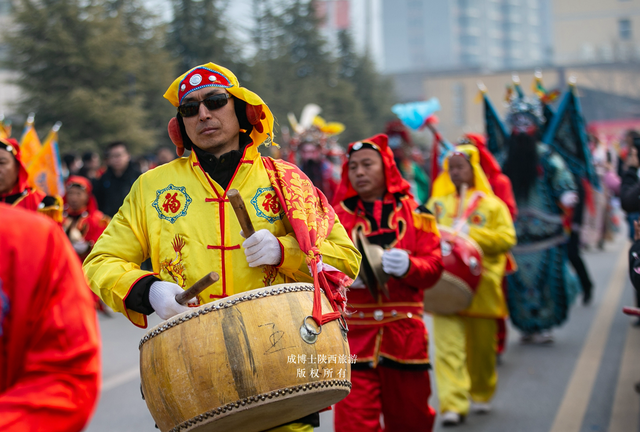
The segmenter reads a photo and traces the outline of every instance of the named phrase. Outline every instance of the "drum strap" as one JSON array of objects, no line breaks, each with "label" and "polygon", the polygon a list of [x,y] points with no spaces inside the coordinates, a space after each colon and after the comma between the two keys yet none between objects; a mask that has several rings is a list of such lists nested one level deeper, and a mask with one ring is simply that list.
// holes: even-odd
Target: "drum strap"
[{"label": "drum strap", "polygon": [[453,227],[455,231],[460,231],[463,225],[477,208],[481,199],[486,195],[480,191],[475,191],[470,197],[466,207],[462,213],[461,217],[458,218],[458,223]]},{"label": "drum strap", "polygon": [[[346,287],[352,283],[350,278],[336,269],[323,263],[320,248],[324,240],[330,235],[335,219],[335,212],[325,196],[313,185],[297,166],[286,162],[264,157],[262,159],[271,183],[292,227],[301,250],[307,256],[306,260],[314,281],[315,292],[312,316],[316,324],[320,326],[327,322],[340,318],[346,304]],[[321,290],[323,290],[334,312],[322,315]]]}]

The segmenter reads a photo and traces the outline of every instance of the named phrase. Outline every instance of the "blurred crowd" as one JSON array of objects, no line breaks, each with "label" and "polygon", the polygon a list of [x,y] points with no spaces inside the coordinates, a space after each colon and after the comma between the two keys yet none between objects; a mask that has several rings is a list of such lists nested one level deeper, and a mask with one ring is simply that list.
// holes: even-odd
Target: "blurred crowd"
[{"label": "blurred crowd", "polygon": [[73,152],[64,153],[61,158],[63,176],[65,180],[72,176],[81,176],[92,182],[93,194],[97,202],[98,209],[112,218],[117,212],[136,179],[143,173],[151,169],[169,162],[176,158],[175,149],[168,146],[161,146],[156,149],[156,153],[132,157],[128,143],[118,141],[106,145],[103,158],[98,152],[88,151],[80,155]]}]

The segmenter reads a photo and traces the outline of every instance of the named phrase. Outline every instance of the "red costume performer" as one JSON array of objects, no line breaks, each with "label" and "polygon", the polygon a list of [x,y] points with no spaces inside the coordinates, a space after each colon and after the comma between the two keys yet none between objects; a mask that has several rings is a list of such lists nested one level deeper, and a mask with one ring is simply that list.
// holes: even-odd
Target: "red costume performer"
[{"label": "red costume performer", "polygon": [[[30,187],[28,183],[28,173],[20,158],[20,151],[18,142],[14,139],[10,138],[0,138],[0,152],[5,152],[13,157],[6,161],[15,166],[9,167],[0,166],[3,171],[3,175],[7,175],[12,185],[4,192],[0,186],[0,202],[23,208],[45,214],[58,223],[62,223],[62,200],[58,197],[48,196],[43,192]],[[7,154],[3,153],[0,161],[1,163]],[[17,168],[17,172],[13,171]]]},{"label": "red costume performer", "polygon": [[351,354],[358,357],[352,368],[352,390],[349,396],[335,406],[335,431],[381,431],[380,414],[384,415],[385,431],[431,431],[436,413],[427,403],[431,393],[429,372],[428,335],[423,320],[423,290],[435,284],[440,277],[443,267],[440,248],[440,239],[434,217],[425,209],[421,211],[409,192],[410,186],[401,176],[395,164],[392,151],[388,147],[386,135],[378,135],[367,140],[350,144],[348,153],[352,159],[355,152],[365,148],[377,150],[382,159],[386,189],[383,198],[373,202],[364,202],[354,189],[349,178],[349,160],[344,164],[341,185],[336,193],[335,212],[354,241],[358,229],[362,228],[369,242],[393,250],[400,249],[409,253],[408,269],[402,277],[393,277],[388,281],[389,299],[379,292],[375,299],[369,290],[352,287],[349,293],[349,309],[352,314],[347,320],[350,328],[349,339]]},{"label": "red costume performer", "polygon": [[[507,206],[513,221],[515,221],[517,214],[517,207],[510,179],[503,173],[500,166],[495,158],[486,147],[486,140],[484,136],[479,134],[467,133],[466,137],[469,143],[474,145],[478,148],[481,166],[496,197],[502,200]],[[497,352],[499,355],[503,353],[506,345],[507,334],[506,319],[500,318],[497,320],[498,326],[497,343]],[[507,274],[515,271],[515,260],[509,253],[507,264]],[[503,278],[502,287],[506,299],[506,279]]]},{"label": "red costume performer", "polygon": [[30,212],[0,204],[0,236],[2,240],[3,258],[0,262],[0,430],[7,432],[35,431],[62,432],[80,431],[84,428],[95,406],[99,392],[100,368],[99,338],[95,313],[87,284],[80,265],[63,232],[53,223]]},{"label": "red costume performer", "polygon": [[[82,261],[86,258],[93,246],[107,226],[110,220],[110,218],[98,210],[96,201],[92,193],[92,184],[87,178],[79,176],[70,176],[67,180],[66,185],[67,195],[65,195],[65,203],[63,217],[63,228],[70,240],[76,252]],[[82,197],[83,205],[78,205],[74,202],[71,206],[68,197],[75,192],[75,188],[79,189],[83,195],[86,194],[86,198]]]},{"label": "red costume performer", "polygon": [[[110,218],[98,209],[96,200],[92,193],[92,184],[87,178],[80,176],[70,176],[66,183],[66,193],[64,199],[64,209],[62,226],[81,262],[88,256],[97,240],[110,222]],[[109,315],[108,309],[97,295],[91,292],[95,306],[99,312]]]}]

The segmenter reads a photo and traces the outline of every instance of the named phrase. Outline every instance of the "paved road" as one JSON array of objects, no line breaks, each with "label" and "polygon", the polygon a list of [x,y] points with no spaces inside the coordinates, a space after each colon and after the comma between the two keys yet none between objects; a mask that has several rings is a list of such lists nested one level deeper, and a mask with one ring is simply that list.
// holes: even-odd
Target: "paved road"
[{"label": "paved road", "polygon": [[[623,255],[629,245],[621,236],[615,243],[609,244],[603,252],[587,252],[585,256],[596,286],[595,298],[592,306],[584,307],[579,301],[573,307],[569,321],[555,333],[556,341],[553,346],[520,346],[515,330],[509,333],[509,344],[499,371],[499,387],[493,402],[493,411],[487,415],[470,415],[465,424],[455,429],[460,431],[495,432],[529,431],[534,432],[640,432],[640,396],[633,391],[633,384],[640,379],[640,329],[630,326],[631,319],[620,312],[622,306],[633,303],[632,289],[626,274],[627,269]],[[103,390],[99,404],[87,431],[94,432],[115,431],[130,432],[155,431],[154,423],[141,397],[138,370],[138,343],[146,330],[136,328],[121,316],[111,318],[100,317],[103,345]],[[333,431],[332,416],[330,412],[321,414],[322,426],[316,431],[323,432]],[[160,321],[152,316],[150,326]],[[437,396],[431,402],[437,408]],[[430,320],[427,316],[426,321],[430,327]],[[443,430],[437,425],[436,431]]]}]

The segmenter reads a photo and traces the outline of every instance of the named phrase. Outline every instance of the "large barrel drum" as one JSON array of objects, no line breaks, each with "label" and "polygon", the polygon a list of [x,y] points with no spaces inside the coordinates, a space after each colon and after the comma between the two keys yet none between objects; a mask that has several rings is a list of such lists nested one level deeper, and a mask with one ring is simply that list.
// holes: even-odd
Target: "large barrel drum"
[{"label": "large barrel drum", "polygon": [[[318,411],[345,398],[350,390],[350,356],[346,333],[339,321],[328,322],[319,330],[311,318],[314,289],[312,284],[297,283],[278,285],[240,293],[199,307],[174,317],[151,329],[140,342],[140,356],[142,392],[149,409],[160,431],[233,431],[258,432],[295,420]],[[331,312],[331,308],[323,293],[322,298],[323,313]]]},{"label": "large barrel drum", "polygon": [[474,294],[479,284],[483,269],[482,264],[482,251],[479,245],[469,237],[462,233],[456,233],[452,228],[438,225],[441,236],[441,247],[444,269],[441,279],[431,288],[424,291],[424,307],[425,311],[444,315],[457,313],[469,307],[473,299]]}]

